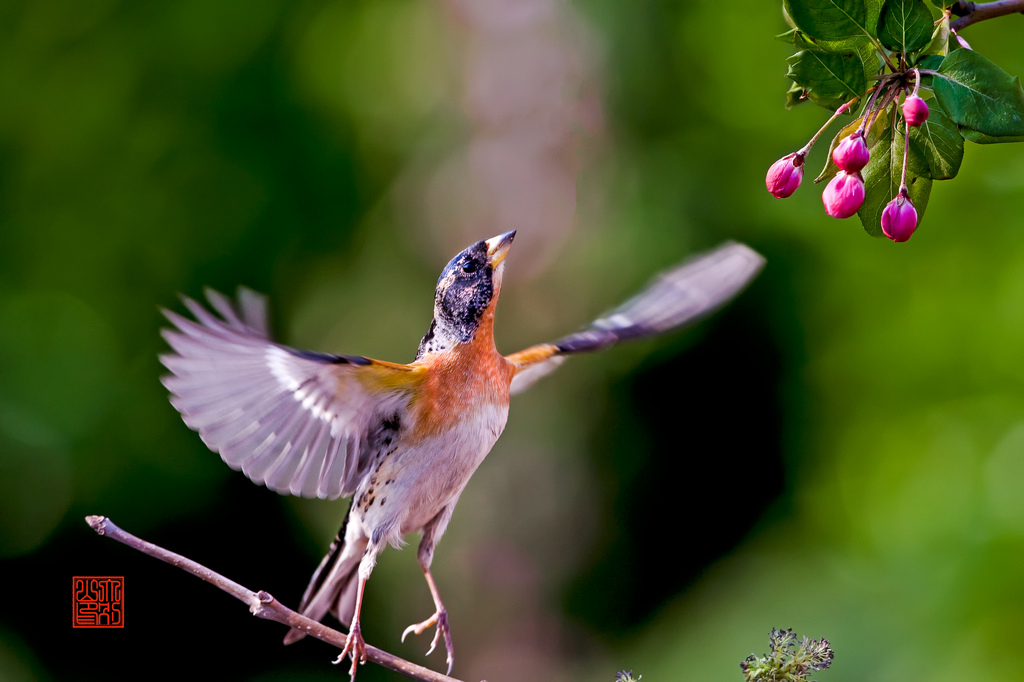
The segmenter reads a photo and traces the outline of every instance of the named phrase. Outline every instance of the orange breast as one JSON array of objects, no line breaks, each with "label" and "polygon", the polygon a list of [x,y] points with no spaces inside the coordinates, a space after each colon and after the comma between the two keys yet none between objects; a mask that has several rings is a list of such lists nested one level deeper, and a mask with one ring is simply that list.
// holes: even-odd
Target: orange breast
[{"label": "orange breast", "polygon": [[445,352],[425,356],[420,362],[427,367],[426,377],[412,407],[416,412],[416,428],[413,436],[418,439],[432,436],[457,427],[460,422],[467,421],[482,406],[496,405],[508,407],[509,401],[509,388],[515,367],[496,350],[493,340],[493,305],[485,312],[473,341]]}]

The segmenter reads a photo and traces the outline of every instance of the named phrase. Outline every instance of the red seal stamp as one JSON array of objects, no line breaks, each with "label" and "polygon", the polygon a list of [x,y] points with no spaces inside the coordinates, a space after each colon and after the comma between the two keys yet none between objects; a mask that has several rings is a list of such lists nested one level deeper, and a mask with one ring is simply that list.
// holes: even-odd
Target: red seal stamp
[{"label": "red seal stamp", "polygon": [[124,628],[124,576],[73,576],[73,628]]}]

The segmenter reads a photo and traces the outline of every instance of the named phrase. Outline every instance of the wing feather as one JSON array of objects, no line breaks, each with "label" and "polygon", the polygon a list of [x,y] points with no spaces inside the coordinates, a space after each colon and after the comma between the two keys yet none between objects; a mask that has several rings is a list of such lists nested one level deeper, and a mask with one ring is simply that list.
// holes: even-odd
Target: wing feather
[{"label": "wing feather", "polygon": [[621,305],[603,315],[584,329],[552,343],[534,346],[507,357],[516,367],[510,390],[514,394],[524,390],[537,380],[553,371],[571,354],[603,350],[620,341],[658,335],[694,322],[705,317],[722,306],[742,291],[764,266],[765,258],[742,243],[728,242],[707,253],[695,257],[657,276],[638,294]]},{"label": "wing feather", "polygon": [[173,327],[161,332],[173,351],[159,357],[170,373],[161,379],[171,394],[171,404],[181,413],[186,424],[199,432],[203,441],[233,468],[242,470],[251,480],[284,494],[332,498],[353,493],[368,465],[371,432],[404,410],[420,377],[416,367],[381,362],[359,356],[340,356],[295,350],[271,341],[268,330],[265,298],[245,288],[239,290],[237,305],[220,293],[208,289],[205,294],[217,315],[189,297],[182,301],[195,320],[164,310]]}]

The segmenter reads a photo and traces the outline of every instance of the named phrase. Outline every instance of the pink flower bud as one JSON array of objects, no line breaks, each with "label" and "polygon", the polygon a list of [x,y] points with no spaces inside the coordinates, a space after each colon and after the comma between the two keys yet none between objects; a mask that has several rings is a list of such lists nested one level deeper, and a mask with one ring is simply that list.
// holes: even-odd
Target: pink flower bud
[{"label": "pink flower bud", "polygon": [[881,218],[881,224],[884,235],[895,242],[905,242],[911,237],[916,228],[918,220],[917,212],[909,198],[901,191],[896,197],[889,202],[883,211]]},{"label": "pink flower bud", "polygon": [[927,120],[929,112],[928,106],[924,100],[916,96],[908,96],[905,100],[902,106],[902,111],[907,124],[912,127],[918,127]]},{"label": "pink flower bud", "polygon": [[769,192],[776,198],[785,198],[791,196],[801,183],[804,170],[803,164],[804,158],[803,154],[798,152],[790,154],[775,162],[770,168],[766,177],[766,186]]},{"label": "pink flower bud", "polygon": [[824,206],[827,213],[834,218],[844,219],[850,217],[856,213],[863,203],[865,196],[864,182],[859,173],[849,173],[841,170],[829,183],[825,189],[822,196]]},{"label": "pink flower bud", "polygon": [[858,172],[866,166],[870,157],[870,153],[861,131],[858,130],[846,138],[834,149],[832,157],[834,162],[840,169],[852,173]]},{"label": "pink flower bud", "polygon": [[956,31],[951,29],[951,31],[960,45],[962,47],[969,50],[972,50],[972,48],[968,42],[959,35]]}]

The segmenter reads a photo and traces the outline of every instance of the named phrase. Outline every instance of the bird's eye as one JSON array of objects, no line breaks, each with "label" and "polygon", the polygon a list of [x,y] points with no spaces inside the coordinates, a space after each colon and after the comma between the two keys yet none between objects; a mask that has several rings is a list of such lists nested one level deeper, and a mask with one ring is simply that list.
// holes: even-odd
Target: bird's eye
[{"label": "bird's eye", "polygon": [[463,263],[462,268],[463,273],[472,273],[478,270],[478,264],[474,261],[470,260]]}]

